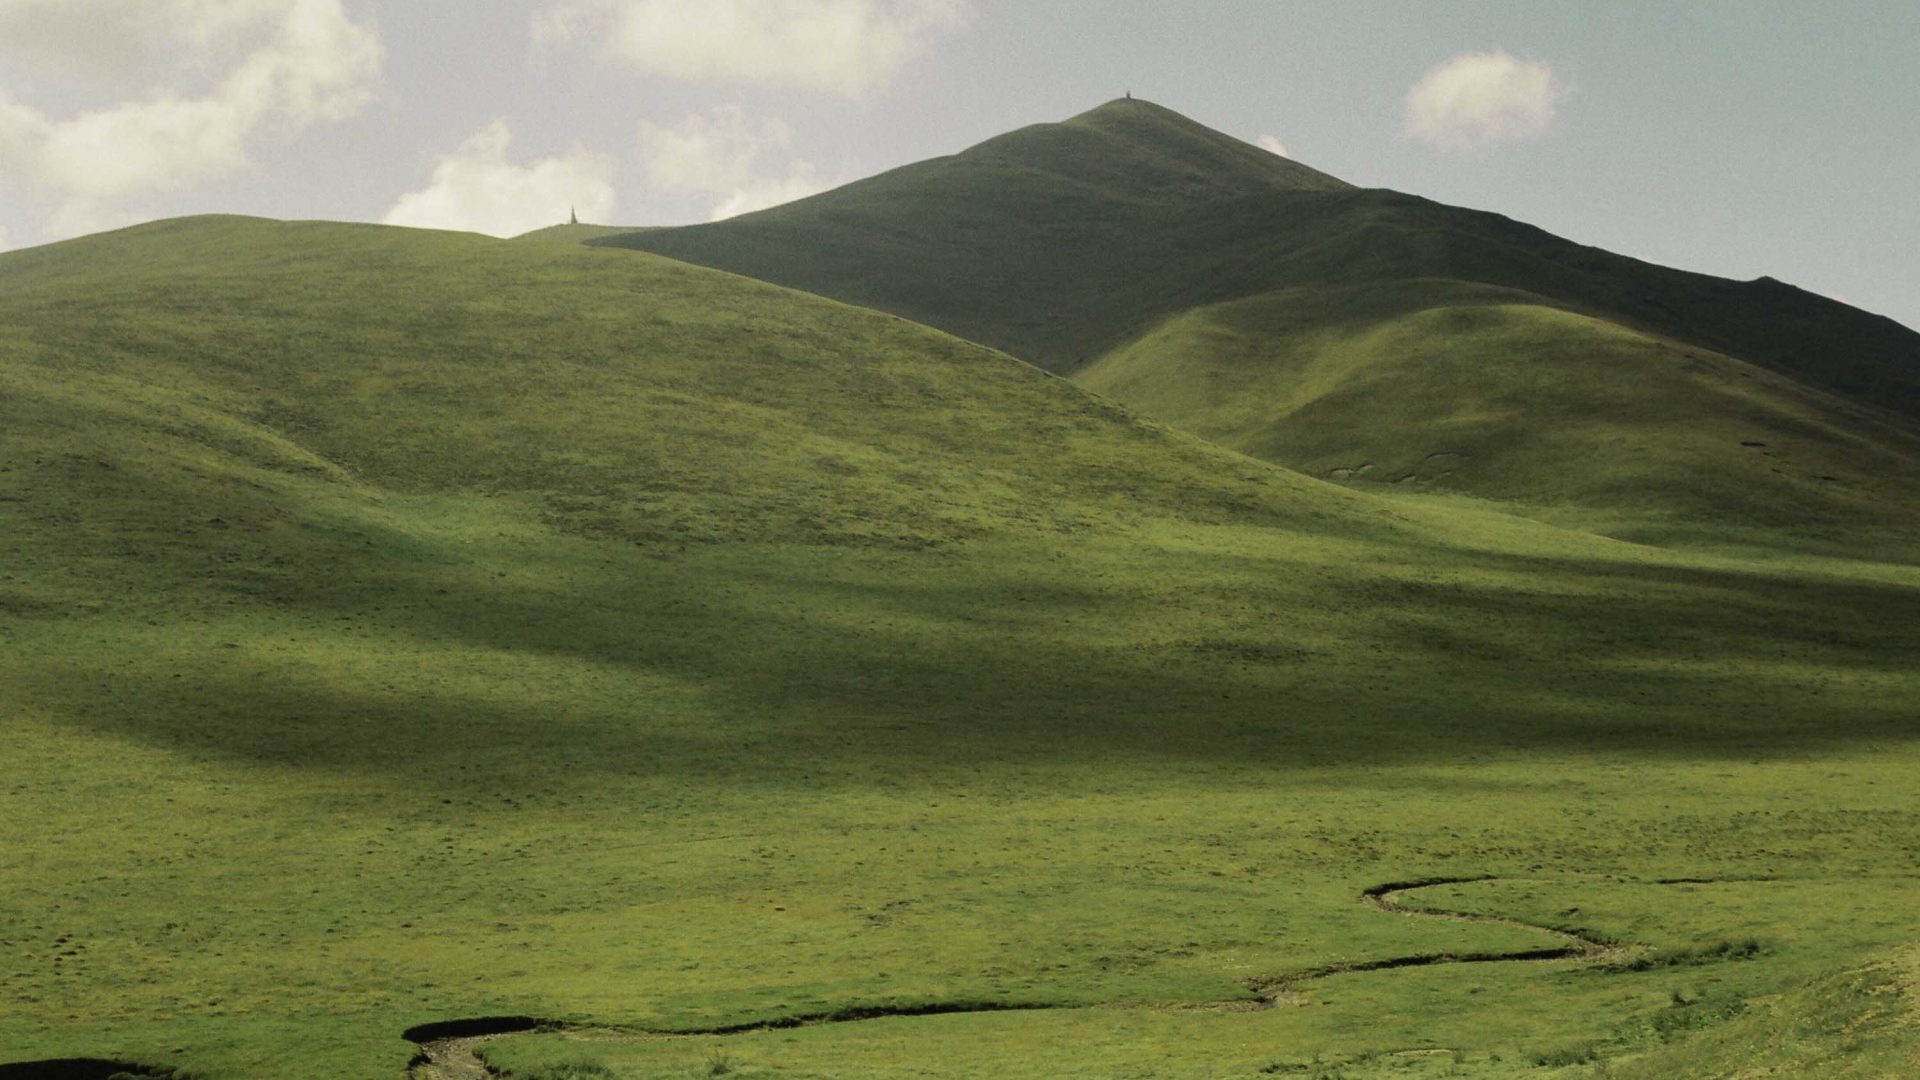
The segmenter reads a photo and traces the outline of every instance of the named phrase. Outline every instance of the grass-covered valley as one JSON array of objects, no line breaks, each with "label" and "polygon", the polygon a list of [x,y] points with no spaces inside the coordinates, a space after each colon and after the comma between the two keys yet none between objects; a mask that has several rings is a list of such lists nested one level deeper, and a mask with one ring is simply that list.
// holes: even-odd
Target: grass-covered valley
[{"label": "grass-covered valley", "polygon": [[[855,293],[871,310],[690,264],[693,231],[562,230],[518,241],[383,227],[194,217],[0,255],[0,881],[0,1077],[521,1077],[1899,1076],[1919,1068],[1920,817],[1913,419],[1906,337],[1847,310],[1810,329],[1746,329],[1739,300],[1690,338],[1688,309],[1634,320],[1512,281],[1429,273],[1311,288],[1298,275],[1216,288],[1196,269],[1255,204],[1351,243],[1351,229],[1288,200],[1375,200],[1311,169],[1179,127],[1114,156],[1065,134],[919,174],[1016,162],[1060,232],[1046,249],[1089,266],[1074,199],[1132,229],[1175,191],[1221,232],[1169,228],[1152,244],[1183,291],[1149,304],[1096,279],[1066,298],[957,258],[918,279],[780,217],[835,212],[827,199],[739,220],[841,259],[833,273],[959,301],[964,319]],[[1363,464],[1429,481],[1386,488],[1355,480]],[[1009,234],[1004,207],[946,199]],[[1833,367],[1801,345],[1839,334]],[[1232,257],[1264,274],[1278,249]],[[927,241],[893,233],[904,261]]]}]

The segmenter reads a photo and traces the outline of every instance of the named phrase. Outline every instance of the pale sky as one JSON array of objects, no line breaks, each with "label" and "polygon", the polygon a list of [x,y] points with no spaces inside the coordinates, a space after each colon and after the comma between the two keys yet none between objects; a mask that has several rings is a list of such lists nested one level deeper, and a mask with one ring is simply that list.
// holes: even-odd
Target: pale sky
[{"label": "pale sky", "polygon": [[0,249],[157,218],[205,211],[397,223],[511,234],[563,219],[571,202],[585,220],[670,225],[750,210],[1091,108],[1127,91],[1351,181],[1500,212],[1574,240],[1683,268],[1743,279],[1768,274],[1920,327],[1920,10],[1915,0],[1656,2],[1652,0],[1311,0],[261,0],[0,0]]}]

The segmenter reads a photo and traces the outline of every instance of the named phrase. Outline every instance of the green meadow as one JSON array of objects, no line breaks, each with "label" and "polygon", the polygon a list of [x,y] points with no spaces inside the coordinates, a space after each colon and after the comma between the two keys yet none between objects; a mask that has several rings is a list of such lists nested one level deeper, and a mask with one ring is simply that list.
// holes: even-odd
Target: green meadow
[{"label": "green meadow", "polygon": [[[1536,521],[1484,498],[1394,497],[1328,483],[1200,439],[1005,355],[894,317],[633,251],[355,226],[205,217],[0,256],[0,276],[0,1076],[401,1077],[416,1060],[416,1026],[520,1016],[543,1027],[471,1046],[493,1073],[514,1077],[1046,1077],[1900,1075],[1920,1066],[1916,631],[1920,592],[1905,504],[1859,509],[1860,548],[1733,514],[1650,540],[1670,508],[1593,501]],[[1604,512],[1653,524],[1603,537],[1574,518]],[[1390,911],[1365,895],[1392,882],[1410,886]]]}]

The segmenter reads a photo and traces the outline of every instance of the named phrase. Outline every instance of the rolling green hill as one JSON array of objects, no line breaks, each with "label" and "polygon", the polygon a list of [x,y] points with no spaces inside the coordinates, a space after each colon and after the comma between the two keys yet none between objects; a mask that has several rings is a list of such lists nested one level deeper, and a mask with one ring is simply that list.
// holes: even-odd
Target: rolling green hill
[{"label": "rolling green hill", "polygon": [[[1266,459],[1362,485],[1382,481],[1511,501],[1627,537],[1675,536],[1675,526],[1874,528],[1910,538],[1920,497],[1920,336],[1892,322],[1768,279],[1743,283],[1672,270],[1581,246],[1507,219],[1387,191],[1356,190],[1144,102],[1117,101],[1063,124],[1027,128],[972,149],[729,222],[595,239],[594,244],[639,248],[894,312],[1012,352],[1162,419]],[[1207,182],[1174,183],[1178,162]]]},{"label": "rolling green hill", "polygon": [[1116,510],[1277,522],[1323,516],[1358,503],[1277,469],[1250,470],[1235,455],[1142,422],[1008,357],[903,322],[686,266],[558,245],[507,246],[457,234],[215,218],[187,219],[17,254],[0,266],[7,316],[0,333],[14,341],[15,445],[68,446],[76,430],[113,421],[127,460],[93,478],[82,454],[30,495],[69,504],[109,481],[125,485],[99,504],[123,510],[134,492],[201,488],[213,479],[183,463],[218,446],[256,470],[412,493],[473,493],[519,498],[563,530],[632,542],[693,543],[746,538],[917,546],[1033,526],[1063,529]]},{"label": "rolling green hill", "polygon": [[[0,256],[0,1077],[104,1076],[126,1064],[205,1079],[395,1077],[455,1022],[501,1017],[550,1023],[478,1049],[518,1078],[943,1076],[1545,1075],[1596,1060],[1721,1060],[1772,1029],[1756,1003],[1779,994],[1819,997],[1918,939],[1913,661],[1920,581],[1913,566],[1791,553],[1664,552],[1459,505],[1370,497],[1202,442],[1001,354],[889,316],[634,252],[364,226],[200,217]],[[1889,1021],[1874,1050],[1893,1061],[1912,1039]]]},{"label": "rolling green hill", "polygon": [[1920,529],[1920,426],[1740,360],[1550,305],[1530,293],[1454,282],[1422,281],[1291,290],[1182,313],[1078,373],[1077,382],[1223,445],[1356,486],[1481,495],[1614,536],[1659,543],[1767,529],[1855,553],[1883,546],[1912,554]]}]

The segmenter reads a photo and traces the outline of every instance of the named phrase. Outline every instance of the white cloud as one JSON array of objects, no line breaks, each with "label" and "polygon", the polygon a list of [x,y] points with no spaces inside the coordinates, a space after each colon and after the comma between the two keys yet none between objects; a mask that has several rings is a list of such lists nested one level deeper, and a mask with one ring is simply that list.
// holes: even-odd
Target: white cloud
[{"label": "white cloud", "polygon": [[13,100],[0,87],[0,161],[11,163],[25,159],[46,135],[48,123],[38,112]]},{"label": "white cloud", "polygon": [[1289,157],[1287,149],[1276,136],[1269,134],[1263,134],[1257,139],[1255,144],[1261,148],[1275,155],[1282,157]]},{"label": "white cloud", "polygon": [[689,115],[679,126],[670,128],[647,122],[640,123],[639,142],[650,184],[661,192],[714,194],[718,199],[711,217],[717,220],[792,201],[824,189],[811,163],[792,157],[781,177],[762,176],[756,165],[765,153],[788,151],[793,138],[787,124],[775,118],[755,123],[736,105],[717,107],[706,115]]},{"label": "white cloud", "polygon": [[508,159],[511,130],[502,119],[480,130],[451,154],[439,159],[428,187],[402,196],[383,218],[385,224],[488,233],[497,236],[511,236],[565,221],[571,207],[585,220],[607,222],[616,206],[610,165],[605,158],[577,151],[563,158],[547,158],[519,166]]},{"label": "white cloud", "polygon": [[721,220],[791,202],[820,192],[825,186],[819,180],[813,167],[808,162],[795,160],[790,167],[787,176],[781,179],[754,178],[734,189],[712,210],[712,220]]},{"label": "white cloud", "polygon": [[[158,89],[62,120],[51,117],[0,90],[0,165],[15,171],[56,202],[43,231],[58,236],[126,221],[125,201],[179,190],[248,168],[248,146],[266,130],[286,134],[352,115],[370,100],[383,56],[375,34],[352,21],[338,0],[0,0],[0,30],[21,30],[25,36],[6,38],[0,52],[40,57],[84,54],[89,41],[99,40],[98,55],[149,53],[166,57],[169,71]],[[182,86],[210,72],[212,83],[191,93]],[[123,77],[109,80],[108,90],[128,90]]]},{"label": "white cloud", "polygon": [[1456,149],[1537,136],[1548,130],[1556,115],[1557,105],[1566,93],[1549,66],[1539,62],[1523,62],[1503,51],[1459,55],[1431,69],[1407,95],[1403,134],[1445,149]]},{"label": "white cloud", "polygon": [[43,238],[50,240],[89,235],[130,226],[148,220],[150,216],[122,207],[110,206],[86,200],[67,200],[61,204],[42,222],[41,231]]},{"label": "white cloud", "polygon": [[593,39],[603,57],[646,73],[680,79],[802,87],[856,96],[885,83],[927,48],[929,38],[962,25],[972,14],[971,0],[562,0],[537,10],[532,20],[535,39],[547,45]]},{"label": "white cloud", "polygon": [[737,104],[714,108],[708,115],[689,115],[678,127],[670,128],[644,121],[639,125],[639,140],[649,179],[655,188],[669,192],[711,192],[746,183],[753,177],[755,161],[765,149],[784,149],[791,144],[791,131],[784,122],[774,118],[754,124]]},{"label": "white cloud", "polygon": [[0,0],[0,49],[17,65],[80,81],[132,83],[162,81],[203,73],[219,58],[263,43],[262,27],[291,6],[283,0]]}]

